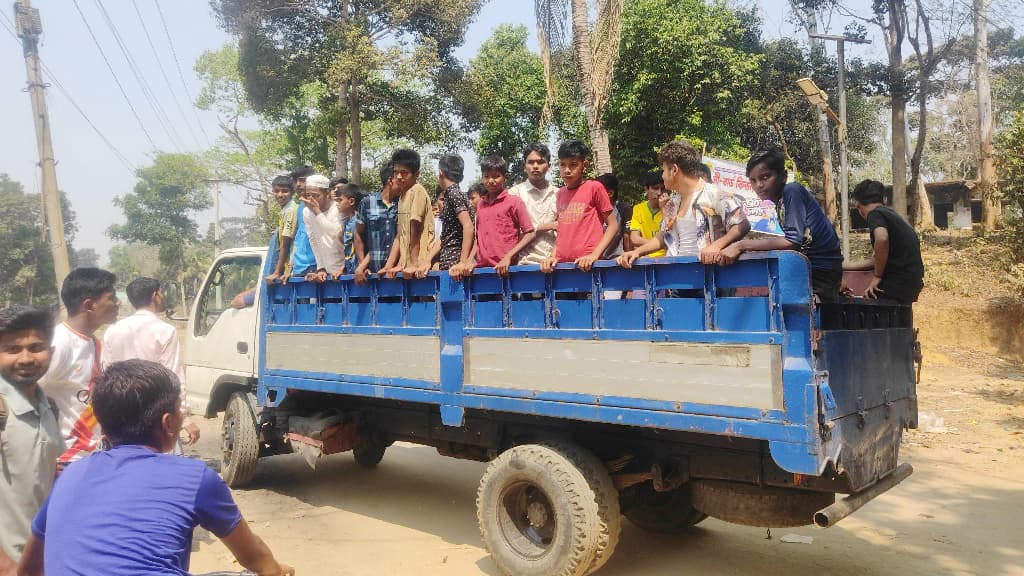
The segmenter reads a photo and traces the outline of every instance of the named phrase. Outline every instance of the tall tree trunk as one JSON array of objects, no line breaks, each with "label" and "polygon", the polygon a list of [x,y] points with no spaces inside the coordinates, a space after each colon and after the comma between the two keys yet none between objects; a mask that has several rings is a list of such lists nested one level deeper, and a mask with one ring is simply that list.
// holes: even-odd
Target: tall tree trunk
[{"label": "tall tree trunk", "polygon": [[597,105],[594,87],[591,40],[589,24],[589,3],[585,0],[572,0],[573,49],[580,81],[594,156],[595,169],[598,174],[612,171],[612,167],[607,132],[604,128],[600,110]]},{"label": "tall tree trunk", "polygon": [[351,128],[351,163],[352,167],[350,181],[359,185],[361,182],[362,155],[361,126],[361,104],[359,88],[359,84],[357,80],[353,78],[349,92],[349,124]]},{"label": "tall tree trunk", "polygon": [[[342,114],[342,120],[337,128],[336,137],[336,145],[335,172],[338,177],[348,178],[349,174],[348,161],[347,157],[348,151],[348,140],[346,115]],[[349,110],[349,95],[347,82],[343,81],[339,87],[339,105],[342,111]]]},{"label": "tall tree trunk", "polygon": [[908,217],[907,188],[907,161],[906,114],[907,92],[906,81],[902,58],[902,46],[905,35],[905,18],[906,8],[904,0],[888,0],[888,21],[883,28],[883,35],[885,40],[890,77],[891,107],[892,172],[893,182],[892,208],[903,217]]},{"label": "tall tree trunk", "polygon": [[992,107],[988,60],[989,56],[988,37],[988,10],[991,0],[973,0],[973,14],[975,38],[975,68],[977,88],[977,99],[979,142],[978,187],[982,197],[982,228],[984,232],[991,232],[998,226],[1001,209],[995,196],[996,176],[993,157],[992,128]]},{"label": "tall tree trunk", "polygon": [[[818,139],[819,151],[822,167],[822,186],[824,194],[826,214],[833,226],[838,226],[839,220],[839,214],[833,164],[831,153],[831,136],[826,113],[818,110]],[[818,34],[818,20],[816,11],[810,7],[804,8],[798,6],[796,0],[791,0],[790,5],[803,23],[812,47],[817,52],[824,55],[824,40],[811,38],[812,34]]]}]

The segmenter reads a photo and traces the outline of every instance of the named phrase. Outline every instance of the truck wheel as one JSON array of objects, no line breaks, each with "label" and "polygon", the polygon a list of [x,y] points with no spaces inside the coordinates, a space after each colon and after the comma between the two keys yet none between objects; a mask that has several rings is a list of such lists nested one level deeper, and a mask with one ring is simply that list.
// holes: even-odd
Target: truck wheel
[{"label": "truck wheel", "polygon": [[381,462],[386,450],[385,445],[373,440],[364,441],[360,440],[356,444],[353,449],[353,455],[356,462],[363,468],[374,468]]},{"label": "truck wheel", "polygon": [[[611,553],[618,538],[619,518],[617,500],[610,478],[605,482],[599,477],[608,475],[599,461],[578,447],[563,442],[517,446],[504,452],[490,464],[481,481],[477,497],[478,521],[484,543],[498,567],[506,574],[520,576],[582,576],[597,568]],[[587,479],[587,471],[594,472],[595,479]]]},{"label": "truck wheel", "polygon": [[671,491],[657,492],[649,481],[626,488],[621,494],[621,506],[624,514],[633,524],[642,529],[654,532],[673,534],[682,533],[708,517],[694,508],[692,504],[691,492],[689,484]]},{"label": "truck wheel", "polygon": [[736,482],[716,480],[697,480],[692,482],[693,506],[707,515],[728,522],[759,527],[794,527],[812,524],[814,512],[835,502],[834,493],[774,487],[764,487]]},{"label": "truck wheel", "polygon": [[225,413],[222,426],[222,477],[229,486],[233,488],[245,486],[252,480],[259,453],[259,445],[256,420],[246,393],[236,392],[231,395]]}]

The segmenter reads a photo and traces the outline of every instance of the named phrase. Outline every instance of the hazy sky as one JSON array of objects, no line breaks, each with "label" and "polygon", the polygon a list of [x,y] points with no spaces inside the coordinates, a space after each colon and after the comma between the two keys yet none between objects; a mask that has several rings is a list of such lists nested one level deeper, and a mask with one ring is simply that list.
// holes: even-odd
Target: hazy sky
[{"label": "hazy sky", "polygon": [[[121,220],[121,211],[112,205],[113,198],[131,190],[135,182],[133,168],[148,165],[154,150],[202,150],[207,144],[198,122],[212,141],[220,134],[213,113],[195,112],[183,90],[157,8],[159,2],[190,94],[194,97],[199,89],[191,67],[201,52],[217,48],[231,39],[218,27],[206,0],[76,0],[157,148],[151,144],[124,99],[72,0],[34,0],[33,4],[40,10],[44,33],[41,51],[43,62],[130,166],[109,148],[55,85],[47,91],[57,168],[58,185],[68,196],[78,216],[80,230],[74,246],[95,249],[104,261],[112,242],[104,233],[110,224]],[[25,92],[25,68],[19,43],[0,25],[0,134],[0,173],[7,173],[32,193],[39,190],[36,141],[28,96]],[[480,43],[501,23],[525,24],[531,31],[531,44],[536,47],[531,0],[490,0],[468,30],[466,43],[457,53],[464,62],[475,54]],[[144,96],[98,6],[105,6],[120,36],[169,120],[169,129],[178,134],[177,140],[165,131]],[[782,0],[757,0],[766,36],[777,37],[796,34]],[[226,189],[221,196],[222,216],[249,215],[252,210],[241,203],[242,193]],[[148,30],[171,85],[166,83],[145,35]],[[9,2],[2,6],[1,23],[10,27],[13,18]],[[200,223],[204,232],[213,213],[207,213]],[[879,49],[877,33],[869,53],[876,54]],[[842,25],[833,24],[833,31],[841,31]]]}]

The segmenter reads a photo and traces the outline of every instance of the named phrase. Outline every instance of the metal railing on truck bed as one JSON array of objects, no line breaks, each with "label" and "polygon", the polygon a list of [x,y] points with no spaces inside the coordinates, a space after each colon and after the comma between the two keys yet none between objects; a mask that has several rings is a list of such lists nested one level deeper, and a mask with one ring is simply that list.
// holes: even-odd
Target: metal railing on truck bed
[{"label": "metal railing on truck bed", "polygon": [[[444,425],[460,426],[466,409],[514,413],[766,440],[775,463],[788,472],[817,476],[852,463],[858,477],[850,482],[852,490],[869,484],[893,468],[901,429],[916,419],[912,362],[913,333],[908,315],[886,310],[885,318],[905,318],[882,327],[846,326],[842,310],[831,310],[828,322],[835,330],[822,332],[821,312],[812,300],[807,259],[793,252],[755,254],[727,267],[704,266],[693,258],[642,259],[630,270],[599,261],[589,273],[564,264],[548,275],[531,266],[514,267],[506,279],[485,268],[461,282],[434,271],[425,279],[375,279],[361,286],[350,276],[316,285],[297,278],[267,287],[261,305],[259,403],[276,407],[288,388],[438,405]],[[880,354],[886,380],[869,385],[887,391],[864,399],[857,374],[869,360],[855,356],[858,347]],[[843,382],[841,391],[829,386],[830,372]],[[622,292],[643,293],[643,298],[621,299]],[[827,361],[817,348],[827,342]],[[858,410],[843,411],[852,401]]]}]

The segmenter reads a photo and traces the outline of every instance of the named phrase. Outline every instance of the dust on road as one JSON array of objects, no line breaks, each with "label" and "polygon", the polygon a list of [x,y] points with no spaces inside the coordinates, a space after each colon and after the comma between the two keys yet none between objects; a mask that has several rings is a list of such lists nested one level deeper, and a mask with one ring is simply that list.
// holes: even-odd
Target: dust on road
[{"label": "dust on road", "polygon": [[[1024,388],[1024,372],[995,358],[980,360],[932,350],[935,361],[926,366],[919,392],[921,414],[929,414],[930,431],[911,431],[905,439],[900,460],[912,462],[916,471],[908,480],[832,528],[822,530],[811,527],[773,530],[769,540],[765,530],[731,525],[710,518],[683,536],[665,536],[641,531],[624,520],[621,540],[610,562],[598,573],[604,576],[643,575],[748,575],[768,576],[831,575],[1024,575]],[[295,566],[299,575],[499,575],[482,546],[475,518],[475,489],[486,464],[442,457],[429,448],[396,443],[376,470],[362,470],[348,453],[327,457],[315,472],[297,454],[261,460],[251,489],[233,491],[246,519],[281,560]],[[193,572],[238,568],[223,545],[204,532],[192,557]],[[203,439],[197,449],[202,458],[219,459],[219,419],[203,422]],[[783,543],[779,538],[790,533],[814,537],[811,544]]]}]

